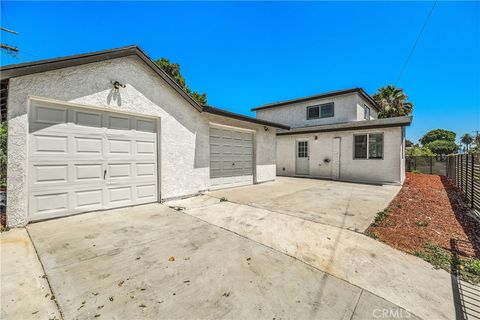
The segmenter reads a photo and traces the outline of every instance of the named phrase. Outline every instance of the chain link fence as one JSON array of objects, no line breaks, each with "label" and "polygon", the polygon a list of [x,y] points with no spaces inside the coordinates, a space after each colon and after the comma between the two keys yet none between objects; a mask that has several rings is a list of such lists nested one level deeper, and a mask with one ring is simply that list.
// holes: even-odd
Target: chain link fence
[{"label": "chain link fence", "polygon": [[406,156],[406,172],[414,172],[427,174],[442,175],[446,175],[446,157],[442,156]]}]

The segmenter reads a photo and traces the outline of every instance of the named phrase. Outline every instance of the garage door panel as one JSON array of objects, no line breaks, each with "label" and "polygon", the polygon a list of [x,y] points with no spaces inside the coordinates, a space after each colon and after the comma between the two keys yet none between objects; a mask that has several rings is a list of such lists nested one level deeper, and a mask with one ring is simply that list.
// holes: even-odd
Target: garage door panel
[{"label": "garage door panel", "polygon": [[149,184],[145,185],[140,185],[136,186],[137,199],[141,200],[152,199],[156,197],[156,193],[157,193],[155,184]]},{"label": "garage door panel", "polygon": [[58,165],[43,165],[39,164],[33,166],[32,174],[34,179],[33,183],[38,185],[43,183],[62,182],[68,182],[68,164]]},{"label": "garage door panel", "polygon": [[136,145],[137,147],[136,149],[138,154],[140,154],[144,156],[147,155],[151,155],[152,157],[155,153],[155,145],[154,141],[136,141]]},{"label": "garage door panel", "polygon": [[130,178],[132,177],[132,173],[131,164],[129,163],[118,163],[114,164],[110,163],[109,165],[108,163],[108,168],[109,178],[111,179],[126,178]]},{"label": "garage door panel", "polygon": [[29,213],[31,221],[82,212],[157,201],[158,196],[157,183],[157,135],[156,120],[129,116],[87,109],[56,106],[44,106],[32,105],[30,117],[29,152]]},{"label": "garage door panel", "polygon": [[59,108],[42,106],[38,106],[33,113],[34,117],[34,123],[52,124],[56,124],[67,123],[67,110],[63,108]]},{"label": "garage door panel", "polygon": [[90,210],[92,206],[96,208],[101,208],[103,204],[103,191],[100,187],[100,189],[91,190],[75,191],[75,209],[79,209],[87,207],[90,207]]},{"label": "garage door panel", "polygon": [[137,177],[156,177],[156,164],[154,163],[137,163],[136,165],[136,169]]},{"label": "garage door panel", "polygon": [[146,132],[155,133],[156,131],[156,126],[155,121],[151,120],[149,120],[137,119],[136,126],[136,130],[142,132]]},{"label": "garage door panel", "polygon": [[33,136],[33,148],[35,154],[43,154],[47,153],[50,154],[55,153],[66,154],[68,151],[68,136],[47,135],[43,135],[37,134]]},{"label": "garage door panel", "polygon": [[233,129],[210,127],[210,183],[211,187],[216,188],[227,187],[231,186],[249,184],[253,183],[253,133]]},{"label": "garage door panel", "polygon": [[103,167],[102,163],[98,163],[96,164],[74,164],[74,174],[75,172],[74,180],[78,182],[79,181],[102,181],[103,179]]},{"label": "garage door panel", "polygon": [[74,139],[74,147],[75,145],[74,151],[75,153],[86,154],[96,154],[98,155],[102,153],[102,138],[86,137],[81,137],[75,136]]},{"label": "garage door panel", "polygon": [[102,127],[102,114],[88,111],[73,111],[74,115],[74,123],[79,126],[93,127],[100,128]]},{"label": "garage door panel", "polygon": [[45,212],[49,212],[63,210],[67,210],[69,207],[69,196],[68,192],[64,192],[60,193],[56,192],[57,193],[37,194],[33,194],[31,198],[34,207],[36,212],[40,213]]},{"label": "garage door panel", "polygon": [[125,155],[129,155],[132,153],[131,149],[132,149],[130,140],[114,139],[109,139],[108,142],[108,154],[113,155],[119,155],[117,154]]},{"label": "garage door panel", "polygon": [[109,200],[107,205],[110,205],[116,202],[132,202],[133,200],[132,187],[130,186],[125,186],[123,187],[110,187],[108,188]]},{"label": "garage door panel", "polygon": [[130,126],[131,120],[129,117],[113,116],[109,115],[111,116],[108,116],[108,129],[123,130],[130,130],[131,128]]}]

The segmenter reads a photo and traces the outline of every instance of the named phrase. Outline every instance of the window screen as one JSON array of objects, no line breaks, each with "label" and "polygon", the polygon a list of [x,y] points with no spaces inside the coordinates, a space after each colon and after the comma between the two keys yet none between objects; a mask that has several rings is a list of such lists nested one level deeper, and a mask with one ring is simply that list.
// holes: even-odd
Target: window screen
[{"label": "window screen", "polygon": [[367,157],[367,135],[355,135],[354,138],[354,158],[357,159],[366,159]]},{"label": "window screen", "polygon": [[369,134],[369,159],[379,159],[383,158],[383,134]]},{"label": "window screen", "polygon": [[307,119],[315,119],[319,118],[319,107],[317,106],[313,106],[315,107],[308,107],[307,110]]},{"label": "window screen", "polygon": [[322,104],[321,107],[321,118],[329,117],[333,117],[334,115],[334,103],[329,103],[325,104]]}]

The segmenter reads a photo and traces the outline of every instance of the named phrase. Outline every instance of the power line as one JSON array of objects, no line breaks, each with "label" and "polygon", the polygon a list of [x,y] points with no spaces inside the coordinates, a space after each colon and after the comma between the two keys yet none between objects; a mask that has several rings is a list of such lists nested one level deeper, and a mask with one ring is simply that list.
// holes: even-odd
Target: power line
[{"label": "power line", "polygon": [[[19,49],[16,47],[9,45],[5,43],[0,43],[0,49],[2,49],[6,51],[7,53],[15,55],[19,52]],[[19,33],[13,30],[2,27],[0,27],[0,30],[6,32],[16,35]]]},{"label": "power line", "polygon": [[3,31],[8,32],[13,34],[18,35],[18,32],[17,32],[13,30],[8,29],[3,27],[0,27],[0,30]]},{"label": "power line", "polygon": [[411,58],[422,35],[429,21],[432,14],[437,3],[437,0],[435,0],[429,12],[421,29],[418,35],[406,60],[399,74],[395,83],[395,85],[397,85]]}]

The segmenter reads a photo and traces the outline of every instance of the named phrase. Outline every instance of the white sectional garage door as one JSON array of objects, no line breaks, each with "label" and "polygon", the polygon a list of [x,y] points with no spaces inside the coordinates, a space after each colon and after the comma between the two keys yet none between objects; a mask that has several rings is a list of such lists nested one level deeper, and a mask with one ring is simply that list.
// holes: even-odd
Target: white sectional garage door
[{"label": "white sectional garage door", "polygon": [[152,119],[99,111],[93,109],[75,108],[44,104],[32,103],[29,116],[29,220],[35,220],[89,211],[153,202],[157,201],[157,138],[156,121]]},{"label": "white sectional garage door", "polygon": [[254,146],[253,139],[253,132],[238,130],[231,128],[216,126],[210,126],[210,183],[211,189],[221,188],[251,184],[253,183],[253,150]]}]

